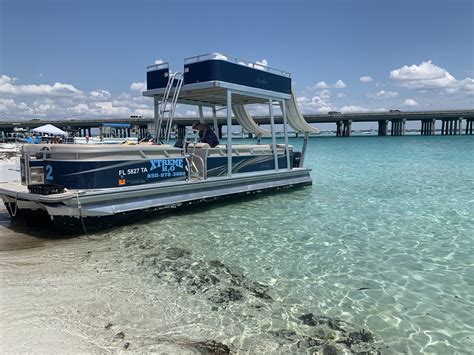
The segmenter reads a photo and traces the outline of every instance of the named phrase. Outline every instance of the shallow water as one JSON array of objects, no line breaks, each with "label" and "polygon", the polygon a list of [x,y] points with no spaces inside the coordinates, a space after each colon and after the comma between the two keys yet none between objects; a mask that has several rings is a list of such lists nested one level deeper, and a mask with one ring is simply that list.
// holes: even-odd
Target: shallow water
[{"label": "shallow water", "polygon": [[[378,350],[384,353],[474,353],[474,190],[473,137],[452,137],[381,137],[319,138],[311,139],[306,163],[313,169],[314,186],[288,192],[198,207],[191,212],[173,214],[85,237],[63,240],[38,239],[26,249],[4,248],[0,250],[2,295],[0,348],[7,352],[24,351],[33,345],[40,350],[104,352],[122,350],[176,352],[200,352],[206,340],[225,344],[233,352],[289,351]],[[4,221],[1,230],[3,243],[24,232]],[[370,334],[368,341],[358,341],[357,334]],[[292,144],[299,146],[301,141],[293,139]]]}]

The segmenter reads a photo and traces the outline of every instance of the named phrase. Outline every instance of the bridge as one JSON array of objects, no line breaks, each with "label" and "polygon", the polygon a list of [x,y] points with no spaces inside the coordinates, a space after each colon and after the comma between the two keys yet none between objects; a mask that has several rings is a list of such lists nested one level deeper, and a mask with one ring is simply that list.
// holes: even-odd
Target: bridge
[{"label": "bridge", "polygon": [[[391,136],[400,136],[405,134],[405,122],[410,121],[421,121],[420,129],[421,135],[435,135],[435,121],[441,121],[441,135],[473,134],[474,110],[448,110],[444,111],[419,111],[403,112],[399,111],[385,112],[350,113],[314,114],[303,115],[308,123],[335,123],[337,136],[350,136],[352,132],[352,122],[378,122],[378,136],[387,136],[389,131]],[[10,132],[17,128],[32,129],[50,122],[63,130],[75,131],[81,136],[91,135],[91,129],[100,127],[104,123],[125,123],[136,129],[140,138],[148,132],[153,132],[153,126],[154,120],[150,118],[105,118],[103,119],[88,119],[46,120],[30,120],[0,121],[0,131]],[[200,118],[194,117],[176,117],[173,122],[178,126],[178,135],[182,134],[186,126],[190,126]],[[259,124],[270,124],[270,118],[266,116],[255,116],[254,120]],[[222,128],[226,123],[226,117],[217,117],[217,121],[220,138],[222,136]],[[281,116],[275,116],[275,123],[282,124],[283,120]],[[204,117],[204,121],[212,123],[213,117]],[[233,124],[238,125],[237,121],[233,119]],[[129,129],[123,134],[130,134]],[[388,128],[390,124],[390,132]]]}]

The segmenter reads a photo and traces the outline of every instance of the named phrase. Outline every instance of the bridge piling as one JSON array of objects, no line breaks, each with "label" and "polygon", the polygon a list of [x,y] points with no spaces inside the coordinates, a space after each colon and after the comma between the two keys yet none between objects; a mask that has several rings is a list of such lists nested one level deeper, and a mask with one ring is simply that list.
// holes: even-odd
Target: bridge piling
[{"label": "bridge piling", "polygon": [[343,135],[342,128],[343,122],[341,121],[336,121],[337,128],[336,129],[336,136],[338,137]]},{"label": "bridge piling", "polygon": [[400,136],[405,135],[405,128],[406,120],[404,119],[399,119],[395,120],[391,120],[391,136]]},{"label": "bridge piling", "polygon": [[352,120],[347,120],[343,121],[344,125],[343,132],[343,136],[350,137],[352,134],[351,123],[352,125]]},{"label": "bridge piling", "polygon": [[378,123],[378,136],[387,136],[388,126],[388,120],[379,120]]},{"label": "bridge piling", "polygon": [[[427,135],[435,135],[435,119],[430,119],[432,120],[422,120],[421,123],[421,128],[420,132],[422,136]],[[443,122],[443,126],[444,128],[444,120]],[[443,129],[442,130],[442,135],[443,133]]]},{"label": "bridge piling", "polygon": [[465,134],[468,135],[472,135],[473,133],[473,126],[474,120],[466,120]]}]

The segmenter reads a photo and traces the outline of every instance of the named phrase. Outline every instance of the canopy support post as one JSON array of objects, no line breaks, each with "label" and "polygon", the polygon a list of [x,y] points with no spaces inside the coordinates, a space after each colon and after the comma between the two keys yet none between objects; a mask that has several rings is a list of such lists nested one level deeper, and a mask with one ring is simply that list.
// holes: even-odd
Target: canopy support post
[{"label": "canopy support post", "polygon": [[301,157],[300,162],[300,167],[303,167],[305,157],[307,146],[309,134],[309,132],[304,132],[304,140]]},{"label": "canopy support post", "polygon": [[217,111],[215,106],[212,107],[213,119],[213,129],[217,136],[218,129],[217,116]]},{"label": "canopy support post", "polygon": [[200,121],[204,123],[204,118],[203,109],[202,105],[199,105],[198,108]]},{"label": "canopy support post", "polygon": [[227,175],[229,179],[232,175],[232,92],[229,90],[227,90]]},{"label": "canopy support post", "polygon": [[286,167],[288,170],[291,169],[289,151],[288,134],[287,119],[286,110],[286,106],[282,100],[281,102],[281,106],[283,119],[284,131],[285,148],[286,160]]},{"label": "canopy support post", "polygon": [[154,111],[155,137],[155,144],[158,144],[159,142],[159,136],[161,128],[160,126],[159,113],[158,108],[159,110],[159,101],[157,96],[153,96],[154,100]]},{"label": "canopy support post", "polygon": [[276,139],[275,124],[274,119],[273,104],[273,100],[269,98],[269,103],[270,119],[271,123],[272,141],[272,147],[274,158],[274,163],[276,172],[277,171],[279,170],[278,163],[278,155],[276,143]]}]

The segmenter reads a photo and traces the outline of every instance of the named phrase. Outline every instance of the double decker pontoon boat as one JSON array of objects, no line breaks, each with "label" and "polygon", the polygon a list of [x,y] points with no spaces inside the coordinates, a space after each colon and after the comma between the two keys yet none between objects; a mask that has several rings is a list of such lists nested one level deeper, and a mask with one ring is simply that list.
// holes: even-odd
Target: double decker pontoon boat
[{"label": "double decker pontoon boat", "polygon": [[[58,230],[68,233],[77,233],[106,228],[130,219],[123,216],[141,216],[158,211],[225,197],[312,184],[310,169],[303,167],[308,134],[317,131],[305,121],[299,110],[291,85],[291,77],[289,73],[218,54],[210,54],[185,59],[183,72],[170,73],[168,63],[153,65],[147,68],[147,89],[142,95],[153,98],[155,122],[153,130],[160,144],[114,145],[78,145],[56,144],[23,145],[20,159],[21,183],[5,183],[0,185],[0,194],[12,218],[21,216],[32,222],[38,219],[51,221]],[[217,109],[226,109],[227,142],[214,147],[197,141],[185,143],[181,149],[170,144],[170,137],[177,103],[197,105],[202,119],[203,106],[213,108],[213,129],[218,130]],[[232,123],[239,123],[243,130],[256,136],[271,135],[271,144],[233,144],[232,135]],[[265,130],[256,123],[245,107],[249,104],[266,104],[269,108],[271,131]],[[297,132],[305,133],[302,153],[294,152],[288,141],[288,124]],[[274,108],[275,104],[280,105],[284,130],[284,144],[276,144]],[[178,126],[178,136],[183,137],[183,126]]]}]

